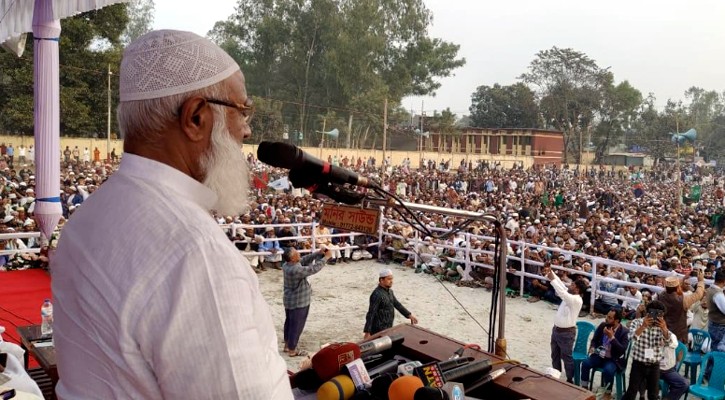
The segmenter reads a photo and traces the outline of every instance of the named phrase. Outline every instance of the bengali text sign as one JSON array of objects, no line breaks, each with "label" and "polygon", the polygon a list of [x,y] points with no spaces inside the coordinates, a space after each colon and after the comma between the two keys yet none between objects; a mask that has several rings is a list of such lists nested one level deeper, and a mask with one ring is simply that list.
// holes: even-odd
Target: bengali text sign
[{"label": "bengali text sign", "polygon": [[321,224],[332,227],[354,232],[365,233],[372,235],[377,234],[379,229],[380,210],[366,209],[357,207],[325,204],[322,211]]}]

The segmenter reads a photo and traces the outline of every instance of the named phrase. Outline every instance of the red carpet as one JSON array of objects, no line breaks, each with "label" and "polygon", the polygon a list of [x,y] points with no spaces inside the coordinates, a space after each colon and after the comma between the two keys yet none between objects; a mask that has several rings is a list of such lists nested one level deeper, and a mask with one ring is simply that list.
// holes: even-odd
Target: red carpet
[{"label": "red carpet", "polygon": [[[40,308],[45,298],[51,298],[50,282],[50,276],[45,270],[37,269],[29,270],[0,272],[0,324],[7,329],[2,338],[9,342],[20,343],[15,327],[41,323]],[[37,366],[36,361],[31,359],[30,367]]]}]

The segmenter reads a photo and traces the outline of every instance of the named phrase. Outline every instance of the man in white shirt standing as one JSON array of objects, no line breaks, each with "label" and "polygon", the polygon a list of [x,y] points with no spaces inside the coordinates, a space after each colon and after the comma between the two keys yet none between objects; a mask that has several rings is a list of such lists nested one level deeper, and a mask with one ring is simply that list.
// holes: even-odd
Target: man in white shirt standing
[{"label": "man in white shirt standing", "polygon": [[687,393],[689,389],[689,381],[679,373],[675,368],[677,361],[677,357],[676,350],[679,343],[675,334],[669,331],[669,338],[666,345],[663,348],[663,356],[660,362],[660,377],[668,386],[669,391],[666,398],[670,400],[679,400],[683,394]]},{"label": "man in white shirt standing", "polygon": [[242,150],[242,140],[252,135],[249,124],[253,111],[243,75],[235,61],[213,42],[190,32],[165,30],[148,32],[126,47],[120,69],[119,127],[124,138],[124,156],[119,168],[74,214],[65,227],[52,263],[55,320],[54,333],[60,379],[56,389],[59,399],[293,399],[284,361],[280,356],[271,313],[247,260],[241,255],[209,213],[236,215],[246,210],[250,176]]},{"label": "man in white shirt standing", "polygon": [[570,284],[568,288],[553,271],[549,271],[547,277],[550,281],[556,293],[562,300],[556,314],[550,342],[551,348],[552,367],[561,372],[561,365],[563,361],[567,382],[573,383],[574,371],[574,365],[572,355],[576,337],[576,320],[583,304],[582,295],[587,289],[586,283],[582,280],[577,279]]}]

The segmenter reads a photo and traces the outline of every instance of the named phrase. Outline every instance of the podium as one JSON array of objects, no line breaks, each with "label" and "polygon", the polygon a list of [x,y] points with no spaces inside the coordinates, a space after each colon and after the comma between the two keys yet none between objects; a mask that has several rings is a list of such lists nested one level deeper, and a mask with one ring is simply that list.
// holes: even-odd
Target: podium
[{"label": "podium", "polygon": [[[523,365],[519,365],[509,369],[507,373],[471,393],[465,393],[479,399],[520,399],[543,400],[559,399],[574,400],[595,400],[594,394],[582,388],[551,377]],[[404,342],[397,347],[396,353],[401,356],[423,362],[441,361],[449,358],[465,344],[455,340],[417,326],[401,324],[374,335],[371,339],[386,335],[397,334],[404,336]],[[472,357],[476,359],[487,359],[493,362],[506,360],[493,354],[473,349],[466,349],[462,357]],[[497,364],[492,369],[509,368],[515,364]],[[517,360],[524,364],[527,360]]]}]

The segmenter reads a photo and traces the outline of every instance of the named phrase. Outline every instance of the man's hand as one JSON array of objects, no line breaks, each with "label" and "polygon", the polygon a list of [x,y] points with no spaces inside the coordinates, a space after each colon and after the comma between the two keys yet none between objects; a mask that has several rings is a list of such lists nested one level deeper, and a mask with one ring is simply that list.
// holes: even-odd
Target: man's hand
[{"label": "man's hand", "polygon": [[411,322],[411,324],[415,325],[418,324],[418,321],[416,317],[412,314],[409,317],[409,318]]},{"label": "man's hand", "polygon": [[657,322],[656,323],[656,324],[661,330],[663,334],[663,335],[667,336],[669,332],[667,326],[666,322],[664,319],[664,317],[659,317]]},{"label": "man's hand", "polygon": [[700,270],[699,268],[697,278],[698,283],[700,283],[704,282],[704,272],[701,268]]},{"label": "man's hand", "polygon": [[614,338],[614,329],[611,327],[605,327],[603,331],[610,339]]},{"label": "man's hand", "polygon": [[548,279],[552,281],[556,279],[556,274],[551,270],[549,270],[546,276]]}]

